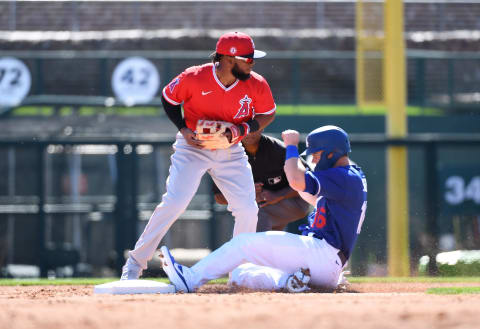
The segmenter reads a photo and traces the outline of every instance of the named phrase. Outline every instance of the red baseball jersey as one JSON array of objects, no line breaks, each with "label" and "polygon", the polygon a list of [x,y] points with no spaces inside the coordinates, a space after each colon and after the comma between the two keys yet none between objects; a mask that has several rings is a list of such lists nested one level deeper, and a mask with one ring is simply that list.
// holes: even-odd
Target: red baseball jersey
[{"label": "red baseball jersey", "polygon": [[190,67],[171,81],[163,90],[163,96],[171,104],[178,105],[183,103],[184,117],[188,128],[195,131],[198,119],[225,121],[237,124],[250,120],[257,114],[273,114],[277,109],[268,83],[262,76],[252,71],[250,78],[244,81],[237,80],[227,88],[221,83],[216,75],[214,65],[210,63],[199,66]]}]

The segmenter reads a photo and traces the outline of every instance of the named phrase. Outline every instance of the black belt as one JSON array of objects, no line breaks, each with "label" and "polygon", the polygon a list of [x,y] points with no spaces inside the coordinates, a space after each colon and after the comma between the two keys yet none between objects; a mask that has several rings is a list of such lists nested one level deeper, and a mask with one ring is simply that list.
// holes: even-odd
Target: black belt
[{"label": "black belt", "polygon": [[340,259],[342,263],[342,266],[344,266],[347,261],[347,259],[341,250],[340,252],[339,250],[338,254],[337,254]]}]

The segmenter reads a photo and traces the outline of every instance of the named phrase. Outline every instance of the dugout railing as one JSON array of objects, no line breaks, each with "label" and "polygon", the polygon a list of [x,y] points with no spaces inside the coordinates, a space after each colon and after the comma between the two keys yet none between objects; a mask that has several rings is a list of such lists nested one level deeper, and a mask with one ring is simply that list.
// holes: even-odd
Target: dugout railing
[{"label": "dugout railing", "polygon": [[[102,212],[110,214],[113,218],[115,259],[114,266],[118,273],[124,261],[124,251],[133,247],[140,232],[138,223],[147,219],[142,217],[142,212],[152,212],[156,203],[143,203],[139,201],[138,185],[144,174],[138,167],[139,158],[138,147],[142,145],[149,145],[153,147],[171,147],[172,138],[129,138],[121,139],[99,138],[18,140],[13,138],[0,140],[0,149],[11,148],[15,149],[28,148],[34,152],[36,161],[34,176],[36,192],[28,197],[1,197],[0,215],[16,216],[29,213],[34,216],[34,222],[29,222],[37,229],[33,237],[35,241],[33,250],[26,251],[35,255],[35,264],[41,269],[41,276],[45,277],[52,268],[78,262],[78,254],[59,249],[49,249],[46,242],[46,216],[55,213],[81,214]],[[65,197],[61,203],[50,203],[45,190],[47,179],[53,179],[46,176],[46,159],[51,148],[57,146],[70,147],[87,145],[107,145],[115,147],[112,155],[116,164],[117,178],[113,196],[107,196],[70,199]],[[385,149],[389,146],[405,145],[409,148],[421,148],[424,158],[422,170],[426,173],[423,184],[425,191],[417,191],[426,195],[425,219],[426,223],[426,233],[433,241],[428,252],[430,256],[436,255],[437,250],[439,206],[440,202],[438,193],[431,193],[438,190],[438,146],[468,147],[472,155],[480,153],[480,135],[465,135],[413,134],[404,139],[389,138],[379,134],[360,134],[350,136],[354,150],[360,147]],[[188,210],[180,219],[208,221],[207,246],[212,250],[218,247],[220,243],[217,233],[218,222],[216,218],[219,213],[215,205],[211,191],[208,187],[203,199],[204,204],[201,210]],[[431,263],[430,273],[435,274],[434,262]],[[100,234],[106,239],[107,232]]]}]

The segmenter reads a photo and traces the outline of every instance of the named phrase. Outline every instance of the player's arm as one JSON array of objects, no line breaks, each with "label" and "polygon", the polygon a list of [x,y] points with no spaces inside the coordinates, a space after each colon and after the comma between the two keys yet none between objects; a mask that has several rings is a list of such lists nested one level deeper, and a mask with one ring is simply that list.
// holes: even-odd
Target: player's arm
[{"label": "player's arm", "polygon": [[299,191],[304,191],[306,186],[305,181],[305,174],[306,170],[299,158],[298,148],[299,138],[299,133],[294,130],[287,130],[282,133],[282,138],[285,144],[286,148],[286,158],[284,168],[285,173],[287,177],[289,184],[294,190]]},{"label": "player's arm", "polygon": [[[256,114],[255,119],[253,119],[248,122],[247,122],[251,127],[250,132],[252,132],[266,128],[274,119],[275,117],[275,112],[271,114],[262,115],[264,114]],[[253,130],[252,129],[252,125],[254,125],[253,121],[257,121],[259,126],[257,129]]]},{"label": "player's arm", "polygon": [[299,193],[288,186],[289,187],[287,187],[276,192],[274,193],[279,197],[281,197],[281,200],[298,197],[299,195]]},{"label": "player's arm", "polygon": [[311,193],[299,191],[298,193],[302,198],[304,200],[315,207],[316,207],[317,202],[318,198],[318,196],[310,194]]},{"label": "player's arm", "polygon": [[188,144],[198,148],[202,148],[202,142],[195,139],[195,134],[192,130],[187,127],[181,111],[181,105],[176,105],[172,104],[166,100],[164,96],[162,95],[161,99],[164,110],[167,116],[174,124],[182,134]]},{"label": "player's arm", "polygon": [[263,129],[271,123],[274,119],[275,113],[270,114],[266,115],[257,114],[255,118],[243,123],[229,127],[225,135],[229,142],[235,141],[235,142],[239,141],[244,138],[247,134]]},{"label": "player's arm", "polygon": [[[278,191],[273,191],[265,190],[261,193],[261,197],[263,201],[259,207],[263,207],[267,205],[274,204],[286,199],[298,197],[299,193],[291,188],[292,187],[288,186]],[[258,197],[257,200],[258,202]]]},{"label": "player's arm", "polygon": [[174,105],[168,102],[162,94],[161,100],[163,107],[164,110],[167,116],[174,124],[178,129],[179,131],[183,128],[187,128],[184,118],[182,117],[181,106],[182,105]]}]

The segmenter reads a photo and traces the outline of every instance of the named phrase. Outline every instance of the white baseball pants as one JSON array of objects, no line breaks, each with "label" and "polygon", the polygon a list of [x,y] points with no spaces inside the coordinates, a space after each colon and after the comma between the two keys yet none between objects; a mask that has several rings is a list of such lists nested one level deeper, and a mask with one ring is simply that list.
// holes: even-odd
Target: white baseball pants
[{"label": "white baseball pants", "polygon": [[255,289],[276,290],[284,288],[288,277],[301,268],[309,268],[311,275],[311,283],[326,288],[336,288],[343,267],[337,254],[339,250],[329,245],[325,240],[315,238],[311,236],[304,236],[278,231],[269,231],[267,232],[240,234],[190,268],[192,288],[196,288],[211,280],[221,277],[235,269],[232,273],[230,281],[244,287]]},{"label": "white baseball pants", "polygon": [[[179,132],[176,137],[176,141],[173,146],[175,151],[171,158],[171,164],[167,181],[167,189],[162,198],[162,202],[157,206],[150,218],[148,223],[136,244],[134,250],[130,251],[129,256],[143,269],[147,269],[147,262],[151,259],[161,240],[175,220],[184,212],[197,190],[203,175],[207,172],[211,175],[216,184],[228,201],[228,207],[235,219],[233,236],[243,233],[256,231],[258,208],[255,199],[255,189],[250,165],[243,146],[236,144],[227,149],[219,150],[205,150],[194,148],[188,144]],[[132,262],[128,259],[127,264]]]}]

